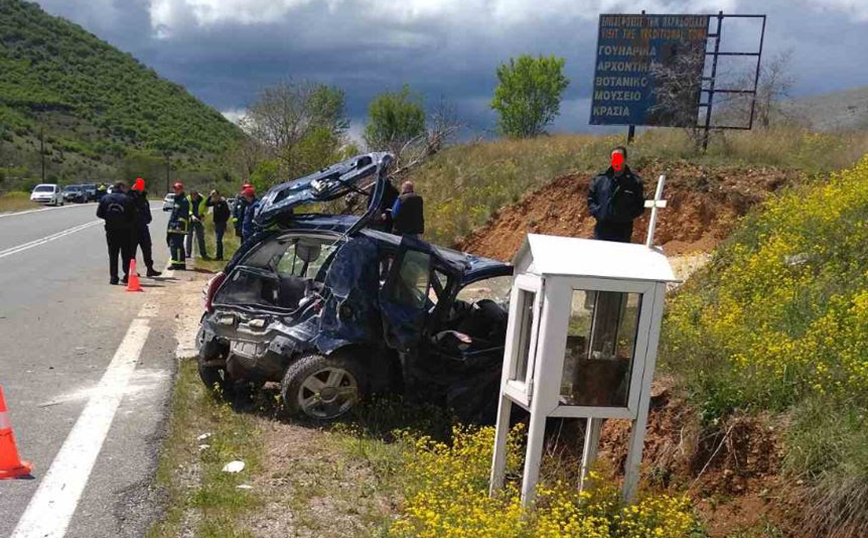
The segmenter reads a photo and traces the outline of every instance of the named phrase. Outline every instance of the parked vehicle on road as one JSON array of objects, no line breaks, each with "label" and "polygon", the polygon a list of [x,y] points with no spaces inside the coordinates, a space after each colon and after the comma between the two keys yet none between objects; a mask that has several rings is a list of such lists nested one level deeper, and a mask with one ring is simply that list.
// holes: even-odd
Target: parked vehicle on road
[{"label": "parked vehicle on road", "polygon": [[164,196],[162,210],[165,211],[172,211],[174,208],[174,204],[175,196],[173,193],[169,193]]},{"label": "parked vehicle on road", "polygon": [[49,205],[60,206],[64,205],[64,197],[60,187],[56,184],[38,184],[33,190],[31,194],[30,200],[39,203]]},{"label": "parked vehicle on road", "polygon": [[84,203],[88,201],[87,194],[82,185],[69,185],[63,188],[63,196],[65,202],[76,203]]},{"label": "parked vehicle on road", "polygon": [[[237,382],[279,382],[284,405],[291,413],[316,419],[331,420],[350,411],[366,394],[397,391],[450,407],[465,420],[493,419],[497,396],[507,320],[508,291],[498,294],[491,290],[509,290],[513,268],[508,264],[440,247],[409,236],[401,237],[367,227],[377,220],[392,155],[375,152],[350,159],[303,178],[274,187],[263,198],[254,220],[263,230],[244,243],[223,271],[213,278],[206,289],[206,309],[197,338],[200,376],[206,385],[229,390]],[[352,193],[369,195],[368,204],[363,216],[295,213],[294,208],[334,200]]]},{"label": "parked vehicle on road", "polygon": [[89,183],[81,185],[81,186],[85,192],[87,200],[86,201],[90,202],[97,201],[97,184],[93,183]]}]

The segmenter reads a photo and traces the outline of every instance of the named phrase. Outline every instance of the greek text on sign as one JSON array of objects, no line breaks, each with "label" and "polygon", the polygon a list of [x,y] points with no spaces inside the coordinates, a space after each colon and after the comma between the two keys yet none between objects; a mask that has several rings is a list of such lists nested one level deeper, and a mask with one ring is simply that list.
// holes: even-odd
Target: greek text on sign
[{"label": "greek text on sign", "polygon": [[[682,55],[687,53],[704,55],[708,32],[709,15],[640,15],[604,14],[600,16],[590,124],[598,125],[660,125],[679,126],[684,123],[683,114],[678,119],[658,104],[653,65],[669,65]],[[684,76],[702,77],[702,66],[700,61],[697,66]],[[698,92],[694,103],[698,111],[699,97]]]}]

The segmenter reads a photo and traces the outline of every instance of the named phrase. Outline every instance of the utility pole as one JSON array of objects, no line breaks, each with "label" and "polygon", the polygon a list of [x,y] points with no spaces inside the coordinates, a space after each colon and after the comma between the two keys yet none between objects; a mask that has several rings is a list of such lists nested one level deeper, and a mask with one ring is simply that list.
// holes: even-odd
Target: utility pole
[{"label": "utility pole", "polygon": [[41,182],[44,183],[46,182],[45,159],[44,133],[44,127],[40,127],[40,149],[41,171]]},{"label": "utility pole", "polygon": [[164,153],[166,160],[166,188],[165,192],[167,193],[171,192],[170,187],[170,158],[171,154],[168,150]]}]

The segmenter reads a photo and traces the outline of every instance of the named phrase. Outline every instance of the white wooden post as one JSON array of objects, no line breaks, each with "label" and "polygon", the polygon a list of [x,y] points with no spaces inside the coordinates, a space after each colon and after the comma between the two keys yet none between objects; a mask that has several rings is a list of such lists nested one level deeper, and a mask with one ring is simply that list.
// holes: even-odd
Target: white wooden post
[{"label": "white wooden post", "polygon": [[512,406],[512,401],[504,394],[502,385],[496,425],[496,431],[489,494],[493,496],[495,491],[503,487],[505,476],[505,469],[507,453],[507,441],[509,430],[509,422]]},{"label": "white wooden post", "polygon": [[579,490],[584,490],[588,474],[597,458],[601,431],[603,419],[597,418],[588,418],[586,424],[584,440],[584,447],[581,468]]},{"label": "white wooden post", "polygon": [[647,248],[653,247],[654,235],[656,227],[658,209],[665,208],[666,206],[666,200],[662,199],[663,190],[666,177],[665,175],[659,175],[654,200],[645,200],[645,207],[652,209],[649,221],[646,243]]},{"label": "white wooden post", "polygon": [[638,409],[636,419],[632,421],[632,426],[624,472],[625,476],[623,490],[623,498],[625,503],[631,504],[635,499],[640,473],[640,468],[647,424],[653,375],[655,370],[663,307],[665,298],[665,285],[657,283],[653,292],[653,305],[651,311],[651,326],[645,354],[644,368]]}]

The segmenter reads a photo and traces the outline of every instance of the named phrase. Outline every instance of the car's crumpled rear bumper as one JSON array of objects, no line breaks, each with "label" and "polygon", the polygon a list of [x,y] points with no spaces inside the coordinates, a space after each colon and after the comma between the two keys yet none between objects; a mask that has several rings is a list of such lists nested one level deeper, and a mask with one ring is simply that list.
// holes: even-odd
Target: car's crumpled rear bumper
[{"label": "car's crumpled rear bumper", "polygon": [[[234,378],[256,381],[280,381],[293,356],[310,336],[298,332],[298,327],[291,327],[275,319],[261,330],[254,330],[244,326],[248,323],[242,318],[236,318],[234,314],[217,313],[203,318],[198,340],[200,357],[213,366],[225,366],[227,372]],[[232,325],[228,325],[225,320],[235,318]]]}]

